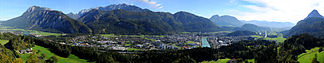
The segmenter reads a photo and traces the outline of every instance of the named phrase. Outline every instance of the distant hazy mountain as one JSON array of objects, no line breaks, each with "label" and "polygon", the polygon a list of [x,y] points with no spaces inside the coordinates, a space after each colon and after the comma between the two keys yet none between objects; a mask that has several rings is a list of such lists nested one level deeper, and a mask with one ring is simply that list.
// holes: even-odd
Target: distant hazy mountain
[{"label": "distant hazy mountain", "polygon": [[72,13],[68,13],[70,14],[65,14],[68,16],[73,19],[78,19],[80,16],[76,14]]},{"label": "distant hazy mountain", "polygon": [[[187,12],[178,12],[174,14],[162,12],[154,12],[146,9],[142,9],[138,7],[130,5],[122,4],[118,4],[120,5],[113,5],[101,8],[97,8],[89,10],[82,16],[78,19],[80,21],[84,23],[90,27],[95,33],[109,33],[130,34],[163,34],[167,33],[184,32],[204,32],[215,31],[218,27],[214,24],[208,19],[201,17],[195,15]],[[115,9],[117,6],[120,9]],[[116,10],[111,10],[111,8],[112,8]]]},{"label": "distant hazy mountain", "polygon": [[259,32],[270,31],[272,30],[268,27],[263,27],[252,24],[245,24],[238,30],[243,30],[244,32],[244,30],[248,31]]},{"label": "distant hazy mountain", "polygon": [[246,31],[237,31],[230,33],[226,36],[244,36],[257,35],[257,33],[256,32]]},{"label": "distant hazy mountain", "polygon": [[225,15],[223,16],[215,15],[213,16],[209,19],[217,25],[220,26],[227,26],[240,27],[245,24],[243,23],[245,22],[242,22],[236,18],[232,16]]},{"label": "distant hazy mountain", "polygon": [[290,22],[276,22],[262,21],[253,20],[251,21],[243,21],[246,23],[254,24],[258,26],[268,27],[273,28],[290,28],[294,26],[294,24]]},{"label": "distant hazy mountain", "polygon": [[288,31],[287,36],[295,35],[298,34],[307,33],[317,37],[324,38],[324,18],[316,11],[318,10],[313,10],[305,19],[298,22],[292,29]]},{"label": "distant hazy mountain", "polygon": [[81,22],[74,20],[71,18],[67,16],[61,12],[60,11],[52,10],[51,9],[37,6],[32,6],[25,12],[20,16],[9,20],[1,23],[4,25],[9,26],[10,26],[18,28],[30,29],[44,31],[55,32],[72,33],[90,33],[91,31],[91,29],[86,26],[86,25]]}]

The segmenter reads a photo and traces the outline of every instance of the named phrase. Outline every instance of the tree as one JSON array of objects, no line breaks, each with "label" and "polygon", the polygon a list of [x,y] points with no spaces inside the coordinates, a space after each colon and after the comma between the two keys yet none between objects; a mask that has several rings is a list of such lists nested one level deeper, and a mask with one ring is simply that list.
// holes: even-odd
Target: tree
[{"label": "tree", "polygon": [[312,63],[319,63],[319,61],[317,61],[317,54],[315,54],[315,56],[312,61]]},{"label": "tree", "polygon": [[181,58],[179,58],[173,62],[171,63],[198,63],[193,59],[189,57],[191,56],[185,56]]},{"label": "tree", "polygon": [[36,52],[37,54],[41,52],[41,50],[39,50]]},{"label": "tree", "polygon": [[14,60],[13,59],[12,63],[24,63],[24,60],[19,58]]},{"label": "tree", "polygon": [[49,58],[48,63],[57,63],[58,62],[58,58],[55,56],[53,56]]},{"label": "tree", "polygon": [[323,48],[321,48],[320,47],[319,52],[322,52],[323,50]]},{"label": "tree", "polygon": [[44,63],[42,58],[41,60],[36,53],[37,52],[34,52],[30,55],[29,56],[26,62],[27,63]]},{"label": "tree", "polygon": [[39,58],[44,59],[46,58],[46,54],[41,54],[41,57]]},{"label": "tree", "polygon": [[10,60],[9,56],[6,55],[0,52],[0,63],[10,63]]}]

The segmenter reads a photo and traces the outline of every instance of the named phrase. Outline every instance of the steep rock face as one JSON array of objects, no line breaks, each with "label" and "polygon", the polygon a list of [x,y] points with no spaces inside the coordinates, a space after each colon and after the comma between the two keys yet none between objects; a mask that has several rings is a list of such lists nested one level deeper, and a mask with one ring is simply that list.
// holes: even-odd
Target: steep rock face
[{"label": "steep rock face", "polygon": [[286,34],[288,37],[294,35],[306,33],[314,36],[320,38],[324,38],[324,28],[323,30],[324,24],[324,18],[315,10],[313,10],[305,19],[298,22],[293,28],[289,30],[287,34]]},{"label": "steep rock face", "polygon": [[37,30],[44,31],[55,32],[72,33],[91,33],[91,29],[89,28],[81,22],[74,20],[66,15],[59,11],[51,10],[52,9],[36,6],[32,6],[25,12],[21,16],[11,19],[7,21],[3,22],[3,25],[15,27],[20,28]]},{"label": "steep rock face", "polygon": [[87,14],[88,14],[88,12],[92,10],[106,11],[119,10],[117,9],[128,11],[140,12],[151,11],[147,9],[142,9],[138,7],[133,5],[121,4],[114,4],[112,5],[107,6],[103,7],[100,7],[88,9],[84,9],[79,12],[80,13],[74,14],[78,16],[76,17],[79,18]]},{"label": "steep rock face", "polygon": [[217,25],[222,26],[227,26],[240,27],[245,24],[244,23],[244,22],[239,21],[238,19],[232,16],[225,15],[223,16],[215,15],[213,16],[209,19]]}]

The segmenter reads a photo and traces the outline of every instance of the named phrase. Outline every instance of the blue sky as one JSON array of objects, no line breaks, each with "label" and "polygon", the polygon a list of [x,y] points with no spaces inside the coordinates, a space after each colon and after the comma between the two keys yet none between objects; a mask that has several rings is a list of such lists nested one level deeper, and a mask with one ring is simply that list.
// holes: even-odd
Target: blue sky
[{"label": "blue sky", "polygon": [[213,15],[229,15],[234,16],[241,20],[263,20],[272,21],[287,22],[291,22],[295,23],[302,19],[306,17],[311,10],[316,9],[322,14],[321,11],[324,11],[324,1],[318,0],[0,0],[0,20],[6,20],[20,16],[24,12],[31,6],[35,5],[38,6],[47,7],[52,9],[61,11],[65,13],[69,13],[71,12],[76,13],[83,9],[95,8],[101,6],[107,6],[113,4],[119,4],[124,3],[138,6],[142,8],[146,8],[154,11],[165,12],[169,12],[174,13],[180,11],[186,11],[209,19]]}]

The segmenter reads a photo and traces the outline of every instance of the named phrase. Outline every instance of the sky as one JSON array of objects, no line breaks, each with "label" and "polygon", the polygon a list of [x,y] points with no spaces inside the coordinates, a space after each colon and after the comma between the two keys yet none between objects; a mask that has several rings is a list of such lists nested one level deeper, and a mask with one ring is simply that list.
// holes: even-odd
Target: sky
[{"label": "sky", "polygon": [[38,6],[50,8],[54,10],[58,10],[67,13],[76,13],[83,9],[95,8],[101,6],[106,6],[114,4],[120,4],[124,3],[137,6],[143,8],[158,12],[166,12],[175,13],[180,11],[184,11],[192,13],[202,17],[209,18],[214,15],[230,15],[236,17],[240,20],[244,20],[246,21],[253,20],[268,21],[285,22],[289,22],[296,23],[301,20],[305,18],[313,9],[317,9],[320,13],[320,14],[324,14],[324,0],[0,0],[0,20],[7,20],[22,15],[29,7],[34,6]]}]

